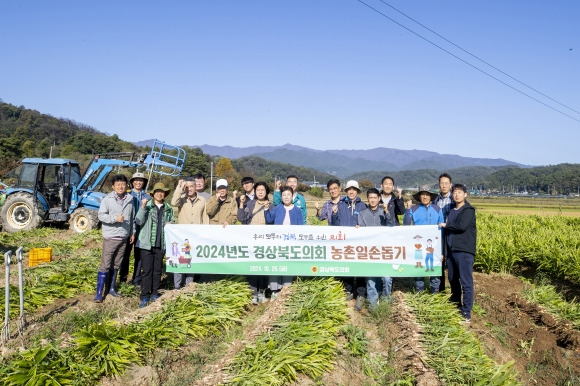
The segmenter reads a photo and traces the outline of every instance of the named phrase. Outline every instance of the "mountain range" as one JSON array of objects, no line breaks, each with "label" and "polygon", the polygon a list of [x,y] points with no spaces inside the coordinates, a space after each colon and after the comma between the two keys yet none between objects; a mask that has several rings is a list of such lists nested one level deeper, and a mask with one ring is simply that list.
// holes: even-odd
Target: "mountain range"
[{"label": "mountain range", "polygon": [[[199,148],[205,153],[213,156],[218,155],[232,159],[250,156],[257,156],[268,160],[286,163],[311,168],[343,178],[364,171],[394,171],[428,169],[445,170],[471,166],[495,167],[500,166],[525,167],[527,166],[503,159],[479,158],[466,157],[452,154],[441,154],[433,151],[417,150],[404,150],[381,147],[363,150],[346,149],[326,150],[318,150],[290,144],[278,146],[256,146],[248,147],[216,146],[206,145],[187,145],[194,148]],[[143,141],[135,144],[142,146],[147,145],[148,141]]]}]

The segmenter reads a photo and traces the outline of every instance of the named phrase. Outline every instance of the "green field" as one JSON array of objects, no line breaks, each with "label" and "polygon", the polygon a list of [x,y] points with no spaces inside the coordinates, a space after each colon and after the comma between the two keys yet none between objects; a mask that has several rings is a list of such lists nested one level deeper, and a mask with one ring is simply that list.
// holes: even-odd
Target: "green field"
[{"label": "green field", "polygon": [[467,198],[473,206],[478,210],[482,212],[514,214],[545,215],[555,215],[572,216],[576,217],[580,216],[580,198],[545,198],[525,197],[484,197],[472,196]]}]

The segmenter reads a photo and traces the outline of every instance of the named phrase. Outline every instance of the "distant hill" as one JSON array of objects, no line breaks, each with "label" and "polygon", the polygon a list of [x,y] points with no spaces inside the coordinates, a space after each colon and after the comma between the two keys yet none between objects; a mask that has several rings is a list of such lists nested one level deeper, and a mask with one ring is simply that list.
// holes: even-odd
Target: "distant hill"
[{"label": "distant hill", "polygon": [[[508,166],[496,167],[472,166],[446,170],[453,178],[453,182],[465,184],[471,190],[494,191],[508,193],[530,192],[544,194],[562,194],[566,195],[573,194],[580,195],[580,164],[559,164],[558,165],[522,168]],[[396,185],[405,188],[413,188],[427,184],[431,185],[433,189],[437,189],[438,177],[441,172],[434,169],[420,169],[394,172],[367,171],[354,174],[346,178],[360,181],[367,179],[378,186],[386,174],[394,178]]]},{"label": "distant hill", "polygon": [[327,173],[323,173],[312,168],[307,168],[285,163],[267,160],[257,156],[248,156],[232,160],[232,164],[239,173],[244,176],[251,176],[258,180],[266,181],[267,182],[272,181],[275,177],[284,179],[289,175],[296,175],[301,182],[308,181],[314,181],[314,179],[318,182],[324,184],[329,180],[335,177]]},{"label": "distant hill", "polygon": [[[385,175],[388,175],[394,179],[397,186],[408,188],[426,185],[432,185],[433,189],[437,189],[438,178],[442,171],[431,168],[423,168],[423,169],[399,171],[394,172],[374,171],[361,172],[348,176],[347,179],[353,179],[359,181],[366,179],[370,180],[378,186]],[[509,166],[497,167],[472,166],[458,168],[448,169],[445,172],[451,175],[454,182],[465,184],[470,187],[483,185],[489,176],[505,168],[511,168],[515,170],[523,170],[518,168],[513,168]]]},{"label": "distant hill", "polygon": [[503,166],[526,167],[515,162],[503,159],[475,158],[449,154],[440,154],[432,151],[416,150],[404,150],[388,148],[376,148],[364,150],[353,150],[343,149],[323,151],[289,144],[279,146],[259,146],[242,148],[227,146],[195,145],[191,147],[200,147],[203,152],[212,155],[219,155],[233,159],[251,155],[274,161],[289,163],[299,166],[314,168],[325,173],[333,174],[341,178],[360,172],[372,170],[384,170],[393,171],[427,169],[446,170],[471,166],[498,167]]},{"label": "distant hill", "polygon": [[119,139],[117,135],[110,135],[101,132],[85,124],[64,118],[59,118],[20,106],[16,106],[0,101],[0,175],[4,174],[18,164],[23,157],[37,157],[46,158],[52,155],[52,157],[72,158],[84,164],[88,163],[93,154],[112,152],[137,151],[138,147],[129,142]]}]

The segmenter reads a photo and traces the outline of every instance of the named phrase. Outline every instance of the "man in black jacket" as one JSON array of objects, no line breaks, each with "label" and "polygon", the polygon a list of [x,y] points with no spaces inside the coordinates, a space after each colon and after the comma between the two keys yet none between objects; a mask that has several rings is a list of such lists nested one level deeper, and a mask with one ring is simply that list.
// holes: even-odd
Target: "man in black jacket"
[{"label": "man in black jacket", "polygon": [[468,324],[471,320],[471,313],[474,295],[473,274],[473,267],[476,248],[476,219],[475,210],[466,200],[467,195],[467,190],[465,186],[461,184],[455,184],[452,190],[454,205],[450,211],[446,222],[439,225],[445,230],[446,255],[448,268],[448,277],[451,289],[451,301],[457,303],[460,308],[462,315]]},{"label": "man in black jacket", "polygon": [[381,185],[382,189],[381,194],[381,201],[385,210],[395,221],[395,225],[400,225],[398,217],[400,215],[404,215],[405,211],[404,203],[402,197],[402,189],[397,188],[397,193],[395,196],[394,189],[395,187],[393,178],[389,176],[385,176],[382,180]]}]

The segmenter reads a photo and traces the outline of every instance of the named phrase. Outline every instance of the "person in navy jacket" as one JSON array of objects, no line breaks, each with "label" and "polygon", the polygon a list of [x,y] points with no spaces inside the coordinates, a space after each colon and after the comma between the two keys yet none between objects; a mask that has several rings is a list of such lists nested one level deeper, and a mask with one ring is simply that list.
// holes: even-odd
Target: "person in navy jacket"
[{"label": "person in navy jacket", "polygon": [[[288,186],[285,186],[280,189],[282,203],[271,209],[268,201],[264,205],[264,214],[267,224],[284,225],[304,225],[304,220],[302,210],[297,206],[293,204],[293,196],[294,192],[292,187]],[[291,276],[270,276],[269,279],[270,280],[269,287],[272,292],[271,296],[271,300],[274,300],[282,288],[288,286],[292,283],[293,277]]]},{"label": "person in navy jacket", "polygon": [[473,304],[474,291],[473,278],[473,267],[476,250],[476,219],[475,210],[466,199],[468,194],[465,185],[459,184],[454,184],[452,191],[454,205],[449,212],[446,222],[439,224],[445,231],[446,256],[448,263],[448,274],[451,290],[451,294],[450,301],[457,303],[466,322],[469,323],[471,319],[471,312]]}]

